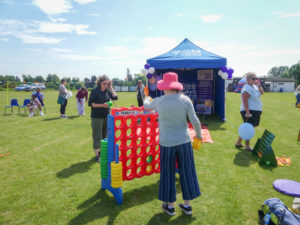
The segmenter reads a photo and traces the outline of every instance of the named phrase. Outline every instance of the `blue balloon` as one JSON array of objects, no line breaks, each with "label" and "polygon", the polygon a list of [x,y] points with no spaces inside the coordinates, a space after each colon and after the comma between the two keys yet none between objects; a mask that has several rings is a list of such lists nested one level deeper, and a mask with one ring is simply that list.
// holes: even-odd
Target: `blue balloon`
[{"label": "blue balloon", "polygon": [[150,66],[147,62],[144,66],[145,69],[149,69],[150,67]]},{"label": "blue balloon", "polygon": [[223,73],[227,72],[227,67],[223,66],[224,67],[221,67],[222,72],[225,72]]},{"label": "blue balloon", "polygon": [[246,122],[242,124],[241,124],[238,131],[240,137],[244,140],[249,140],[253,137],[255,133],[255,129],[254,129],[253,125],[247,122]]}]

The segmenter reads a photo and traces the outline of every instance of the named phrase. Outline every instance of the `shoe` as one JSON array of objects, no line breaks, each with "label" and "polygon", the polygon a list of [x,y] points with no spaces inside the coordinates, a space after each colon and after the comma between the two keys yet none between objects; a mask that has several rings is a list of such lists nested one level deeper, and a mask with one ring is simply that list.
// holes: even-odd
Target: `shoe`
[{"label": "shoe", "polygon": [[62,115],[59,117],[64,118],[69,118],[66,116]]},{"label": "shoe", "polygon": [[241,148],[246,147],[244,145],[240,144],[239,145],[235,144],[235,148]]},{"label": "shoe", "polygon": [[245,150],[250,152],[253,151],[253,148],[249,147],[250,148],[245,148]]},{"label": "shoe", "polygon": [[183,207],[185,206],[183,204],[179,204],[179,208],[186,214],[188,215],[192,215],[192,207],[191,206],[187,207]]},{"label": "shoe", "polygon": [[34,115],[34,113],[30,113],[28,117],[33,117]]},{"label": "shoe", "polygon": [[167,203],[163,202],[161,206],[164,211],[169,215],[174,216],[175,214],[175,208],[169,208]]},{"label": "shoe", "polygon": [[95,160],[96,162],[100,162],[100,156],[95,156]]},{"label": "shoe", "polygon": [[42,111],[40,111],[40,116],[44,116],[44,115]]}]

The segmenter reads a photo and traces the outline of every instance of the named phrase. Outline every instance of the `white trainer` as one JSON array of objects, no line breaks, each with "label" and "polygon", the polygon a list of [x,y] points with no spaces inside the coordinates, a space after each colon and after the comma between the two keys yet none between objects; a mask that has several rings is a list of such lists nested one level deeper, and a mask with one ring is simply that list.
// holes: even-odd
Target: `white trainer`
[{"label": "white trainer", "polygon": [[44,115],[42,111],[40,111],[40,116],[44,116]]},{"label": "white trainer", "polygon": [[34,115],[34,113],[30,113],[28,117],[33,117]]}]

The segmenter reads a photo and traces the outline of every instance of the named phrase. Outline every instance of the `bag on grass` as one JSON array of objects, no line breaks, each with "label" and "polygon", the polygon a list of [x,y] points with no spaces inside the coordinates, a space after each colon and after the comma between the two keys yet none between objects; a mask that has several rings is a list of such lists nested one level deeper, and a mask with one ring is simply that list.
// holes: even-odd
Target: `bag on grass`
[{"label": "bag on grass", "polygon": [[260,225],[300,225],[300,215],[297,215],[290,211],[286,205],[281,201],[277,198],[271,198],[264,201],[264,204],[262,204],[262,210],[258,210],[259,222]]},{"label": "bag on grass", "polygon": [[63,105],[65,103],[65,99],[59,95],[58,98],[57,103]]}]

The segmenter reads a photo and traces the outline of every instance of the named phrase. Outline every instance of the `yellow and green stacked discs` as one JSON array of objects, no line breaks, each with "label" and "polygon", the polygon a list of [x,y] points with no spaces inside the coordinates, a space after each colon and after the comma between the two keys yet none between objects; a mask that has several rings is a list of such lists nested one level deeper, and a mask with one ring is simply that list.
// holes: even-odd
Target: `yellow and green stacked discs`
[{"label": "yellow and green stacked discs", "polygon": [[107,179],[108,173],[108,164],[107,153],[108,155],[107,150],[107,141],[103,140],[101,142],[101,156],[100,160],[101,164],[101,178]]}]

